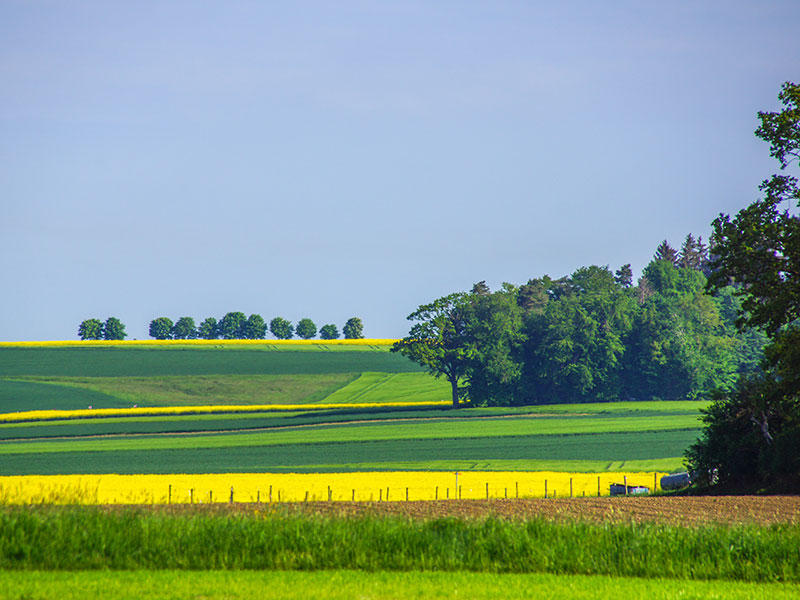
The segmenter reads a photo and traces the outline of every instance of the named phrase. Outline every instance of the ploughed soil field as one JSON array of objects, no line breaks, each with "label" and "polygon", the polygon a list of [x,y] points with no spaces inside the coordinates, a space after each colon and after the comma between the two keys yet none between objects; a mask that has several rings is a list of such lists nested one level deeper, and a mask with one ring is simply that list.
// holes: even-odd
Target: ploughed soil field
[{"label": "ploughed soil field", "polygon": [[[750,524],[765,525],[781,523],[800,523],[800,496],[703,496],[699,497],[620,497],[545,499],[454,500],[397,502],[319,502],[268,504],[237,503],[231,504],[154,506],[152,510],[168,512],[228,513],[261,511],[265,513],[298,514],[311,514],[328,517],[371,516],[395,516],[424,519],[447,518],[485,518],[489,517],[518,519],[585,520],[593,522],[647,522],[694,526],[709,524]],[[108,507],[111,511],[120,507]]]}]

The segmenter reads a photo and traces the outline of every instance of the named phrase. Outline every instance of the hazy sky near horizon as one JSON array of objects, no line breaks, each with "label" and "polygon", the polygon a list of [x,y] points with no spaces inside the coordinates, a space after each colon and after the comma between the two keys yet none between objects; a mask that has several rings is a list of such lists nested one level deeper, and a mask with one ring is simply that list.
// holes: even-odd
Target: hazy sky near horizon
[{"label": "hazy sky near horizon", "polygon": [[784,80],[800,81],[800,1],[564,2],[441,2],[73,1],[4,0],[0,8],[0,340],[74,339],[83,318],[117,316],[126,324],[129,338],[146,338],[149,321],[160,316],[221,317],[230,310],[341,325],[351,316],[362,317],[367,337],[400,337],[409,331],[405,317],[419,305],[484,279],[492,288],[548,274],[557,278],[585,265],[632,266],[638,276],[664,238],[677,248],[688,232],[708,238],[711,221],[721,212],[734,213],[758,197],[758,184],[778,169],[765,144],[753,136],[759,110],[779,110],[777,95]]}]

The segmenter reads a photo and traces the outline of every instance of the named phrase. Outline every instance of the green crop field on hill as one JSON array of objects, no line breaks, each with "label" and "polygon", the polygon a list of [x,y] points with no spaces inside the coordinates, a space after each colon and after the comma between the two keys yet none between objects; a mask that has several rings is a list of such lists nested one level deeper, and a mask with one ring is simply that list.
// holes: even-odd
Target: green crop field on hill
[{"label": "green crop field on hill", "polygon": [[[213,414],[95,416],[85,410],[77,417],[0,423],[0,474],[261,472],[416,469],[542,469],[592,471],[639,467],[662,470],[680,470],[683,450],[698,436],[700,402],[633,402],[454,409],[447,404],[450,386],[382,345],[344,346],[281,346],[266,344],[262,346],[228,347],[188,346],[0,347],[0,413],[56,409],[211,406]],[[262,412],[258,406],[296,404],[292,411]],[[227,405],[254,406],[253,412],[226,412]],[[402,406],[408,402],[440,402],[438,406]],[[335,409],[317,409],[319,404],[341,406]]]}]

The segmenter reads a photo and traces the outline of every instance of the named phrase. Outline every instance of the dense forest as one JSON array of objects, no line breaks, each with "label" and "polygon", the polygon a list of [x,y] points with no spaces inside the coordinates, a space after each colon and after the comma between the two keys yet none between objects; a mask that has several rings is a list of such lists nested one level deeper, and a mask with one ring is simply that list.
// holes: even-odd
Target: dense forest
[{"label": "dense forest", "polygon": [[[730,286],[710,295],[706,290],[710,256],[703,241],[689,234],[678,251],[664,240],[635,285],[629,263],[614,272],[607,267],[593,266],[579,268],[571,275],[555,279],[545,276],[520,285],[505,284],[493,292],[481,281],[469,292],[455,293],[422,307],[408,318],[418,324],[393,348],[450,380],[456,398],[483,405],[517,405],[622,400],[705,398],[714,389],[731,390],[740,375],[757,371],[767,337],[756,328],[739,333],[735,323],[742,305]],[[435,348],[420,342],[437,339]]]}]

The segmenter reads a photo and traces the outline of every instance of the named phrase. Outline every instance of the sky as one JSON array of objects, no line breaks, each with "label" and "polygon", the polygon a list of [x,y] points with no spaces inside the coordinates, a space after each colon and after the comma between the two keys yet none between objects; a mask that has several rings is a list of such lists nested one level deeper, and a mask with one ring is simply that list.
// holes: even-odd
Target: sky
[{"label": "sky", "polygon": [[204,318],[234,311],[341,326],[353,315],[362,318],[366,337],[401,338],[412,325],[405,318],[420,305],[483,280],[492,288],[545,275],[560,277],[591,264],[616,268],[630,262],[637,277],[664,238],[677,248],[689,232],[707,239],[718,213],[733,214],[758,197],[758,184],[780,168],[754,133],[759,110],[780,110],[777,94],[783,81],[800,81],[800,2],[793,0],[635,2],[441,1],[84,1],[2,0],[0,14],[0,341],[76,339],[81,320],[114,316],[125,322],[129,339],[147,339],[149,322],[159,316]]}]

